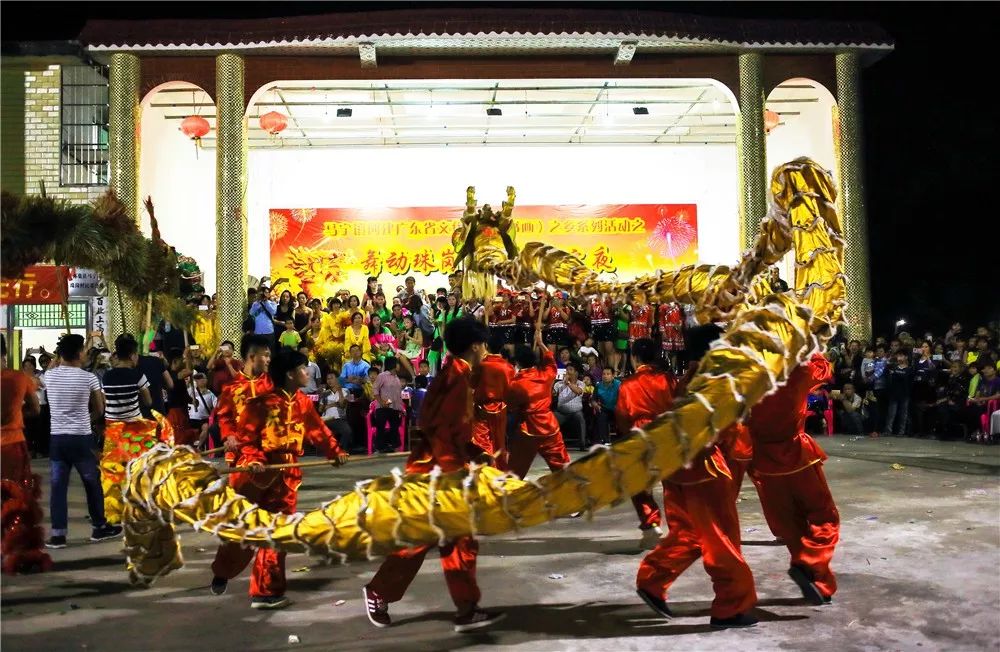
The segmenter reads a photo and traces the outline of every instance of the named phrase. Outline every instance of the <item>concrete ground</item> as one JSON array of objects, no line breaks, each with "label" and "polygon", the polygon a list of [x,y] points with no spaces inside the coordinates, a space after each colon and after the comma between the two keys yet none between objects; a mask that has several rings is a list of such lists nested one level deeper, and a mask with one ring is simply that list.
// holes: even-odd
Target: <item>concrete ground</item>
[{"label": "concrete ground", "polygon": [[[70,548],[51,551],[57,571],[41,575],[2,578],[2,650],[111,650],[115,652],[167,650],[433,650],[502,648],[517,650],[998,650],[1000,639],[1000,448],[912,439],[835,437],[821,441],[830,456],[825,468],[842,516],[841,542],[834,561],[840,589],[832,606],[807,606],[787,574],[787,549],[773,545],[751,484],[745,482],[739,507],[745,554],[756,576],[761,625],[749,630],[715,632],[707,626],[711,584],[699,564],[692,566],[674,586],[669,601],[679,616],[669,622],[659,619],[634,595],[633,582],[639,560],[634,512],[628,504],[597,514],[593,520],[563,520],[514,535],[482,539],[478,571],[485,606],[505,609],[509,617],[491,629],[474,635],[456,635],[451,628],[452,607],[433,552],[403,601],[392,606],[393,627],[374,630],[361,610],[360,587],[374,574],[375,562],[329,567],[300,554],[288,556],[289,595],[296,603],[280,613],[249,610],[247,573],[232,582],[225,597],[210,596],[208,589],[214,544],[210,536],[188,532],[183,539],[186,566],[144,591],[127,584],[120,541],[90,545],[82,489],[75,479],[71,489]],[[310,506],[366,477],[389,470],[390,461],[335,470],[309,470],[299,504]]]}]

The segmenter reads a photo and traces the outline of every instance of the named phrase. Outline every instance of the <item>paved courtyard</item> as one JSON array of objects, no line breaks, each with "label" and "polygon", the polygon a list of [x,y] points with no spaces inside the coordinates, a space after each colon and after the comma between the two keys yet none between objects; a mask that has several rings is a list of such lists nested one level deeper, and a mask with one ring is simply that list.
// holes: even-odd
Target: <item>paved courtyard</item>
[{"label": "paved courtyard", "polygon": [[[751,484],[745,482],[739,507],[745,554],[756,576],[761,625],[751,630],[716,632],[707,627],[711,585],[700,564],[694,566],[676,583],[669,600],[679,616],[669,622],[658,619],[633,593],[634,576],[639,560],[634,512],[628,504],[596,514],[593,520],[563,520],[514,535],[482,539],[478,574],[485,606],[505,609],[509,617],[490,630],[470,636],[451,632],[451,604],[433,552],[403,601],[392,606],[393,628],[374,630],[363,614],[359,588],[374,574],[375,562],[330,566],[300,554],[288,556],[289,595],[295,604],[281,612],[259,612],[248,609],[248,574],[233,581],[225,597],[209,595],[210,565],[215,549],[212,537],[187,531],[182,538],[187,565],[144,591],[128,586],[120,541],[90,544],[82,489],[77,478],[71,486],[70,547],[51,552],[57,571],[38,576],[2,577],[2,645],[4,652],[27,650],[153,651],[158,650],[372,650],[415,651],[499,648],[521,650],[1000,650],[1000,448],[897,438],[873,440],[837,436],[820,441],[831,457],[825,468],[842,516],[841,543],[834,561],[840,589],[831,607],[807,606],[787,575],[787,549],[773,545]],[[308,470],[299,506],[309,507],[369,476],[383,473],[400,460],[382,461],[335,470]],[[37,467],[47,478],[47,463]]]}]

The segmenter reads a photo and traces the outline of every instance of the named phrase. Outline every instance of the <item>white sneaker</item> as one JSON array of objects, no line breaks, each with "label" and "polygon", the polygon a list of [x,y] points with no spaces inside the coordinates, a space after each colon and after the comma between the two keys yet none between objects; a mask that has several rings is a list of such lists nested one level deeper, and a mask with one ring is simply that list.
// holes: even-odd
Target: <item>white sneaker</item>
[{"label": "white sneaker", "polygon": [[639,549],[644,550],[651,550],[656,547],[663,535],[662,529],[658,526],[653,526],[642,531],[641,537],[639,543]]}]

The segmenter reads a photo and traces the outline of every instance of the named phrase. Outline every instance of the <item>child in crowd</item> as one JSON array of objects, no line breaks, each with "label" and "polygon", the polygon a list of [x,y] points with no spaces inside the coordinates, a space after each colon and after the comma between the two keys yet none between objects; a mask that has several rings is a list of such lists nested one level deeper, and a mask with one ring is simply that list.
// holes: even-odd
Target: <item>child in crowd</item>
[{"label": "child in crowd", "polygon": [[189,426],[196,434],[197,447],[201,448],[208,439],[208,424],[209,418],[216,405],[217,397],[208,388],[208,380],[206,375],[200,371],[193,375],[194,385],[188,389],[192,400],[188,406]]},{"label": "child in crowd", "polygon": [[279,337],[279,344],[283,347],[290,348],[296,351],[301,341],[301,336],[297,330],[296,332],[294,321],[292,320],[285,320],[285,330]]}]

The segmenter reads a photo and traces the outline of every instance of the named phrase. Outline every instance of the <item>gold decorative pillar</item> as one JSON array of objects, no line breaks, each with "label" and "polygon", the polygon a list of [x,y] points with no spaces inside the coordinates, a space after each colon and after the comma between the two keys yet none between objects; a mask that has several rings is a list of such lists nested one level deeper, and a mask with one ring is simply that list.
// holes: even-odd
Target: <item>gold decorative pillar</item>
[{"label": "gold decorative pillar", "polygon": [[765,138],[763,115],[764,106],[763,85],[763,56],[757,53],[741,54],[738,59],[740,81],[737,144],[740,192],[740,247],[745,250],[751,247],[758,233],[760,225],[767,211],[767,180]]},{"label": "gold decorative pillar", "polygon": [[244,59],[234,54],[223,54],[216,57],[217,174],[216,217],[217,246],[216,263],[217,325],[219,341],[230,340],[239,346],[246,299],[247,267],[247,221],[245,201],[246,191],[247,125],[245,117],[244,88]]},{"label": "gold decorative pillar", "polygon": [[865,194],[863,137],[862,121],[860,55],[856,51],[836,55],[837,98],[840,136],[839,169],[840,201],[845,236],[844,268],[847,279],[847,319],[850,338],[872,341],[871,297],[869,271],[869,251]]},{"label": "gold decorative pillar", "polygon": [[[139,217],[138,185],[139,173],[140,78],[141,64],[137,56],[125,53],[112,54],[109,72],[109,138],[110,186],[124,204],[133,220],[138,221]],[[122,311],[124,311],[125,331],[141,339],[141,314],[138,306],[114,286],[110,286],[108,296],[108,324],[107,341],[111,344],[122,331]]]}]

